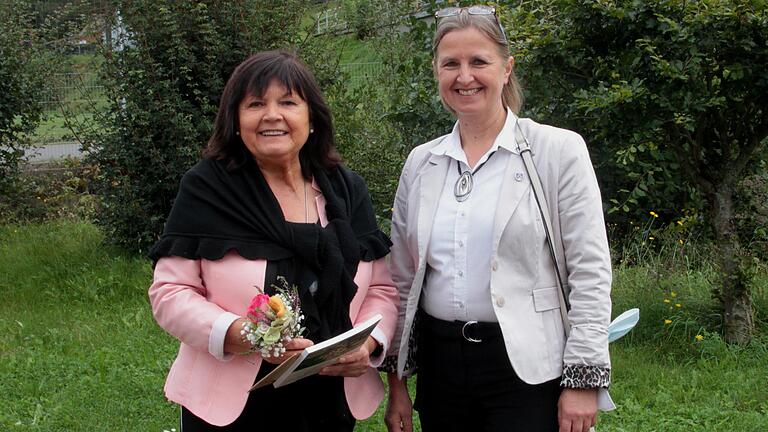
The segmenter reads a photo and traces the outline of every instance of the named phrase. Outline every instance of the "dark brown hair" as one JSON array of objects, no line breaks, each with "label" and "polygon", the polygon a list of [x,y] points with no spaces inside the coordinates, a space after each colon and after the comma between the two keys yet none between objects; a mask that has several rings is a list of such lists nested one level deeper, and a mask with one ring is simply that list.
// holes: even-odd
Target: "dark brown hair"
[{"label": "dark brown hair", "polygon": [[237,66],[228,81],[221,96],[219,108],[214,124],[212,135],[203,153],[204,157],[227,161],[228,169],[233,170],[239,168],[252,156],[241,139],[236,133],[239,129],[239,105],[247,95],[262,96],[272,80],[277,80],[290,91],[299,95],[308,105],[310,123],[314,129],[299,153],[303,176],[309,180],[313,169],[329,170],[341,164],[341,158],[335,148],[331,113],[314,76],[295,54],[284,51],[268,51],[254,54]]}]

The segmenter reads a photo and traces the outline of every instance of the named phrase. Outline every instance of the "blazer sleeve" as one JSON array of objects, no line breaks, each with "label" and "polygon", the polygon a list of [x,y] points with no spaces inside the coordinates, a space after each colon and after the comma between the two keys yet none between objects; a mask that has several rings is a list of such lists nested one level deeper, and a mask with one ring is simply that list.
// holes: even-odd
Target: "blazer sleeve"
[{"label": "blazer sleeve", "polygon": [[[400,176],[394,202],[391,229],[392,243],[389,266],[393,282],[398,292],[400,305],[395,333],[386,358],[380,369],[386,372],[393,373],[397,372],[397,359],[401,344],[410,342],[407,339],[403,341],[403,337],[406,307],[416,268],[415,260],[409,249],[407,236],[408,204],[412,185],[411,172],[413,164],[415,150],[410,153],[405,163]],[[410,365],[406,364],[406,369],[411,369]]]},{"label": "blazer sleeve", "polygon": [[153,280],[148,292],[153,314],[155,319],[161,328],[187,345],[203,351],[209,351],[210,335],[216,321],[227,313],[224,309],[206,299],[206,289],[201,277],[201,266],[200,261],[173,256],[161,258],[156,264]]},{"label": "blazer sleeve", "polygon": [[559,171],[557,213],[564,258],[568,276],[569,298],[571,309],[568,314],[572,328],[564,350],[562,386],[572,388],[591,388],[608,387],[610,383],[610,363],[607,328],[610,321],[611,311],[610,289],[612,280],[610,255],[603,214],[601,194],[584,139],[576,133],[571,133],[559,154]]},{"label": "blazer sleeve", "polygon": [[[382,319],[374,330],[373,336],[382,346],[383,353],[387,352],[394,336],[398,318],[398,307],[399,301],[397,291],[393,284],[386,262],[386,258],[381,258],[372,262],[370,280],[368,288],[355,321],[355,325],[378,313],[382,315]],[[373,365],[378,366],[380,361],[375,361]],[[380,360],[384,360],[383,355]]]}]

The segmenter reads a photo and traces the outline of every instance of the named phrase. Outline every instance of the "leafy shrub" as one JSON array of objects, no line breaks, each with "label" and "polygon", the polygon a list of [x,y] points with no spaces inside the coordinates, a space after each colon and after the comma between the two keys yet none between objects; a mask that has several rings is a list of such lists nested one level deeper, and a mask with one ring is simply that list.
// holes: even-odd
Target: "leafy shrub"
[{"label": "leafy shrub", "polygon": [[20,164],[24,158],[24,149],[28,147],[28,134],[34,130],[40,120],[42,108],[38,94],[46,89],[49,56],[41,48],[40,41],[33,25],[32,5],[29,1],[13,0],[0,3],[0,79],[0,206],[10,207],[21,197],[17,184]]},{"label": "leafy shrub", "polygon": [[450,131],[453,120],[441,104],[431,66],[431,40],[434,29],[433,24],[412,16],[413,5],[410,1],[391,2],[385,14],[379,14],[376,19],[380,29],[375,36],[367,39],[367,44],[374,47],[381,61],[382,70],[379,76],[367,80],[352,88],[343,82],[329,88],[328,92],[335,119],[339,149],[348,165],[366,179],[381,226],[387,231],[391,214],[391,209],[401,169],[405,159],[412,148]]},{"label": "leafy shrub", "polygon": [[370,88],[353,89],[349,94],[343,87],[337,90],[329,92],[331,105],[333,110],[336,130],[338,151],[343,155],[345,164],[364,178],[370,192],[379,224],[388,232],[388,222],[391,218],[391,209],[400,172],[406,151],[400,131],[389,122],[382,120],[385,115],[381,110],[381,105],[371,102],[376,101],[375,90]]},{"label": "leafy shrub", "polygon": [[17,223],[57,219],[88,220],[92,219],[96,213],[97,205],[97,199],[91,192],[91,185],[96,171],[93,167],[85,165],[78,159],[69,159],[45,165],[40,165],[21,172],[18,176],[14,185],[15,191],[15,198],[12,203],[0,202],[0,213],[5,223]]},{"label": "leafy shrub", "polygon": [[764,262],[768,262],[768,173],[764,170],[760,173],[748,176],[741,182],[736,201],[736,222],[738,233],[745,246]]},{"label": "leafy shrub", "polygon": [[381,26],[387,19],[384,15],[392,11],[391,2],[382,0],[344,0],[342,3],[342,10],[348,27],[360,41],[375,35],[377,28]]}]

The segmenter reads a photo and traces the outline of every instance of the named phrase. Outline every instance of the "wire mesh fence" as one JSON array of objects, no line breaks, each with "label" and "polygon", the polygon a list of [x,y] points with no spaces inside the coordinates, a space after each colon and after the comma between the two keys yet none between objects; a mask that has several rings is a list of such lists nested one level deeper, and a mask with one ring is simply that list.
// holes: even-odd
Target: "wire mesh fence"
[{"label": "wire mesh fence", "polygon": [[104,97],[104,87],[99,83],[97,72],[70,72],[68,73],[54,73],[51,77],[52,83],[50,91],[42,93],[40,102],[49,110],[56,109],[62,104],[73,104],[93,102]]},{"label": "wire mesh fence", "polygon": [[362,84],[378,77],[381,73],[383,69],[383,64],[380,62],[359,62],[355,63],[345,63],[339,65],[340,69],[349,76],[349,85],[358,86]]}]

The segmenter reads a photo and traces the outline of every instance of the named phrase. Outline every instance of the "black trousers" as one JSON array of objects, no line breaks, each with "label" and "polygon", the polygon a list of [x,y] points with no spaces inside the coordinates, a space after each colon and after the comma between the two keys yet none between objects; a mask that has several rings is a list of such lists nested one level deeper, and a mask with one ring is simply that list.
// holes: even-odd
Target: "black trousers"
[{"label": "black trousers", "polygon": [[443,321],[422,313],[419,332],[417,359],[418,366],[416,399],[414,406],[419,413],[423,432],[475,431],[498,432],[558,432],[557,413],[557,404],[561,391],[558,379],[536,385],[527,384],[518,377],[510,363],[498,323],[486,323],[465,328],[465,334],[471,338],[482,339],[482,342],[471,342],[461,335],[463,323]]},{"label": "black trousers", "polygon": [[[245,407],[240,416],[232,424],[221,427],[211,425],[198,417],[185,408],[181,407],[181,419],[180,432],[249,431],[265,430],[278,431],[321,432],[352,432],[355,425],[355,419],[349,410],[345,396],[342,377],[335,377],[314,375],[277,389],[269,385],[251,392]],[[274,369],[273,365],[263,361],[256,381]]]}]

